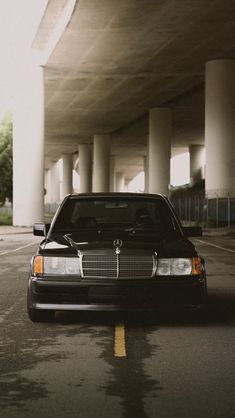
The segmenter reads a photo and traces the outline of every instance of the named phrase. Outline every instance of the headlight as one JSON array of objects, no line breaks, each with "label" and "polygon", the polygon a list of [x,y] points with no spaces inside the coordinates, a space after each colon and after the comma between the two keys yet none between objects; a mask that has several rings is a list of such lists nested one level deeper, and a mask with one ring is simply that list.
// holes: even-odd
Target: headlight
[{"label": "headlight", "polygon": [[76,275],[80,274],[80,265],[78,257],[51,257],[35,256],[33,266],[34,274],[59,275]]},{"label": "headlight", "polygon": [[203,266],[199,257],[195,257],[193,258],[159,258],[157,261],[157,266],[156,275],[197,275],[201,274]]}]

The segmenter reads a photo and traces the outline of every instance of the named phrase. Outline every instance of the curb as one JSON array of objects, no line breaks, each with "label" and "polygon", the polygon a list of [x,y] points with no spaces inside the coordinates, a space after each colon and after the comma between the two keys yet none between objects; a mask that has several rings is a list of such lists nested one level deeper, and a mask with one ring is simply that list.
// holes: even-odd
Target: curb
[{"label": "curb", "polygon": [[0,236],[3,235],[7,235],[24,234],[31,234],[33,233],[33,229],[32,228],[22,227],[4,226],[0,226]]}]

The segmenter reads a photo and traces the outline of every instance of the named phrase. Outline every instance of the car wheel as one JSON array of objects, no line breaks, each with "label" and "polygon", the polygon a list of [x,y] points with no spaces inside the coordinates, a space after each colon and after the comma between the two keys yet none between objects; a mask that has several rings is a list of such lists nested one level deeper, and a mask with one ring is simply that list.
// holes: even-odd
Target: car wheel
[{"label": "car wheel", "polygon": [[205,322],[207,318],[207,312],[208,314],[207,305],[207,298],[206,298],[197,305],[193,306],[192,311],[193,317],[194,317],[196,321],[201,321]]},{"label": "car wheel", "polygon": [[32,306],[31,293],[30,288],[28,288],[27,295],[27,309],[28,315],[32,322],[52,322],[55,318],[55,311],[51,310],[45,310],[37,309]]},{"label": "car wheel", "polygon": [[32,308],[28,308],[28,315],[32,322],[52,322],[55,318],[55,312],[51,310],[40,310]]}]

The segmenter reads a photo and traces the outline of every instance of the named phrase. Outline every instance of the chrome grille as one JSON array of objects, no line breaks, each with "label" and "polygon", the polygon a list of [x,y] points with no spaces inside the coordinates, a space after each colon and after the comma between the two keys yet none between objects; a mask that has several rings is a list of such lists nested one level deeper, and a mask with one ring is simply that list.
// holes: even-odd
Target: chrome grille
[{"label": "chrome grille", "polygon": [[139,277],[151,278],[153,274],[153,255],[147,255],[143,256],[141,255],[128,255],[118,254],[120,255],[112,254],[108,255],[98,254],[85,254],[82,258],[82,263],[83,277],[89,277],[98,278],[104,277],[125,279],[128,278],[141,278]]},{"label": "chrome grille", "polygon": [[106,277],[117,278],[117,258],[115,254],[113,255],[108,255],[110,256],[100,254],[98,255],[93,254],[95,255],[84,255],[82,259],[82,264],[83,276],[86,277]]}]

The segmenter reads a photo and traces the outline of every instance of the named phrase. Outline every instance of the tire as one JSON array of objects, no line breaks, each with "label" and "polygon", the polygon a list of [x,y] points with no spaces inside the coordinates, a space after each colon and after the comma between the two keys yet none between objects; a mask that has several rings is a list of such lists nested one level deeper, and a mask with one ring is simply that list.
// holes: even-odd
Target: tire
[{"label": "tire", "polygon": [[31,321],[34,322],[51,322],[55,320],[55,311],[53,310],[46,310],[36,309],[32,306],[31,291],[29,286],[27,293],[27,309],[28,315]]},{"label": "tire", "polygon": [[207,317],[208,307],[208,303],[207,286],[207,282],[205,277],[205,285],[204,285],[202,298],[200,302],[197,306],[197,309],[196,309],[198,317],[199,318],[203,320],[205,320]]},{"label": "tire", "polygon": [[52,310],[40,310],[32,308],[28,308],[28,315],[31,321],[34,322],[50,322],[54,321],[55,317],[55,312]]},{"label": "tire", "polygon": [[193,317],[194,317],[196,321],[200,321],[205,322],[207,319],[208,310],[207,309],[207,298],[205,297],[199,304],[194,306],[192,310]]}]

